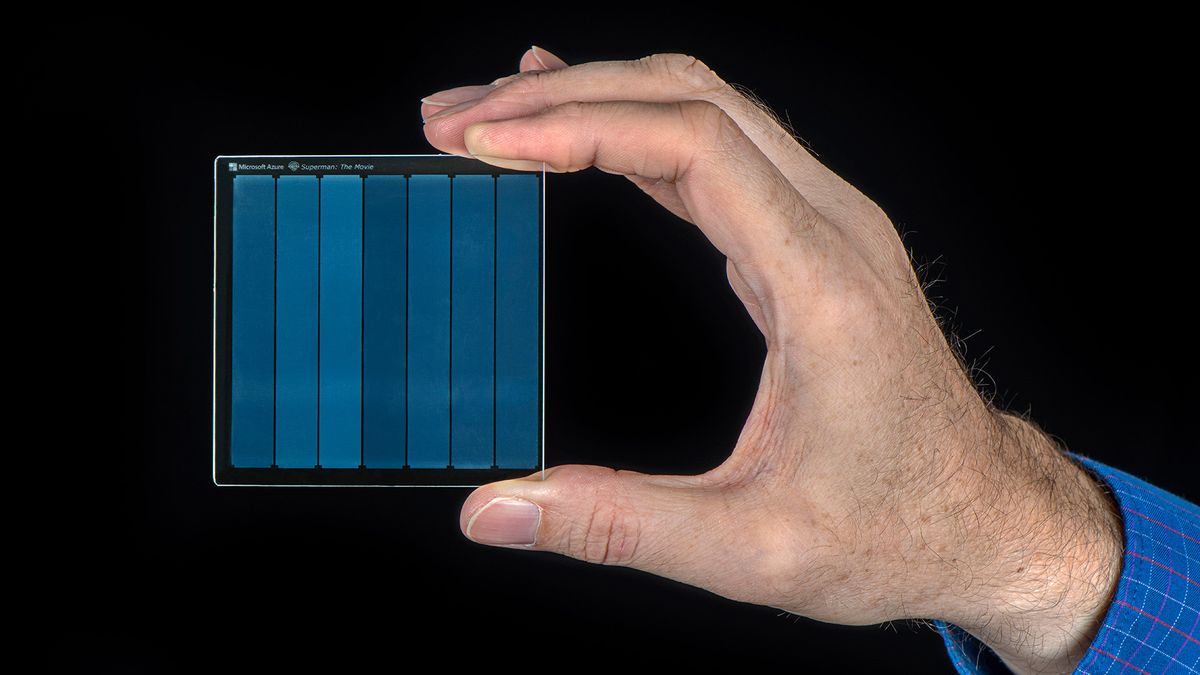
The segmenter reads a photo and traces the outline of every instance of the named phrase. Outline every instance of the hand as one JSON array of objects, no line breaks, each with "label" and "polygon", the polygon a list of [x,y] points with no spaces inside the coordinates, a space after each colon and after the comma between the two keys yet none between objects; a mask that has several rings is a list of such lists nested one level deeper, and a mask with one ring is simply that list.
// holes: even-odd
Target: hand
[{"label": "hand", "polygon": [[589,466],[556,466],[539,475],[482,486],[467,499],[460,526],[476,542],[556,552],[590,562],[630,566],[708,589],[727,598],[775,607],[823,621],[860,625],[916,617],[943,619],[971,631],[1020,672],[1069,672],[1084,654],[1106,609],[1121,565],[1120,519],[1098,484],[1028,421],[994,410],[982,399],[940,329],[893,224],[877,205],[813,158],[764,106],[742,94],[694,57],[672,54],[572,66],[536,47],[522,56],[520,72],[486,85],[450,89],[423,100],[428,142],[445,153],[468,154],[498,166],[571,172],[591,167],[625,176],[659,204],[698,227],[727,258],[729,283],[766,339],[768,350],[754,407],[727,462],[699,476],[661,476]]}]

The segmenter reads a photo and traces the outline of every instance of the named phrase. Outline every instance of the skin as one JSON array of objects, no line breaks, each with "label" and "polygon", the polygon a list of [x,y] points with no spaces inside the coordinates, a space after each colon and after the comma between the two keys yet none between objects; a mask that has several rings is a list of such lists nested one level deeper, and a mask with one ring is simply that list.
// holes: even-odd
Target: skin
[{"label": "skin", "polygon": [[555,552],[593,563],[628,566],[691,584],[735,600],[767,605],[823,621],[859,625],[909,618],[938,618],[962,627],[991,647],[1018,673],[1067,673],[1081,660],[1098,629],[1117,583],[1123,546],[1120,517],[1103,487],[1031,422],[992,408],[979,394],[934,317],[896,229],[881,208],[810,155],[767,109],[690,55],[656,54],[639,60],[568,64],[536,46],[522,55],[519,72],[485,85],[452,88],[421,100],[426,138],[437,149],[506,167],[565,173],[591,168],[625,176],[664,208],[697,226],[728,259],[728,280],[766,340],[768,350],[755,403],[728,461],[699,476],[654,475],[570,464],[476,489],[463,505],[460,526],[467,537],[484,544]]}]

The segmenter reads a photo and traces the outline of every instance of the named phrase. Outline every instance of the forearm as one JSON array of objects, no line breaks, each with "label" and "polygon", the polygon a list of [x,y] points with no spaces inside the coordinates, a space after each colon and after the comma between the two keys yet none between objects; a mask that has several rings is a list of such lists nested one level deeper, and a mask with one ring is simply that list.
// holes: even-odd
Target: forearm
[{"label": "forearm", "polygon": [[990,561],[974,558],[981,567],[971,575],[978,578],[954,587],[945,620],[963,628],[994,650],[1017,673],[1068,673],[1074,670],[1096,635],[1117,585],[1123,548],[1121,517],[1105,488],[1031,423],[1010,414],[996,413],[995,444],[985,452],[978,496],[995,515],[972,542]]}]

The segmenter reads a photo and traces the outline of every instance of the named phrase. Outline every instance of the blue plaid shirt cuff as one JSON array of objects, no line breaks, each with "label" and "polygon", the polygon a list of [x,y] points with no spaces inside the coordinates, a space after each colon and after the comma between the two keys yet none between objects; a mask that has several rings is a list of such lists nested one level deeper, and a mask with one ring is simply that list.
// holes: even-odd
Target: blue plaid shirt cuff
[{"label": "blue plaid shirt cuff", "polygon": [[[1145,674],[1200,672],[1200,639],[1197,630],[1200,619],[1200,507],[1124,472],[1076,454],[1070,455],[1108,486],[1122,514],[1125,543],[1121,574],[1115,594],[1098,634],[1074,672],[1099,674],[1131,672]],[[1010,672],[990,649],[961,628],[941,621],[934,621],[956,670],[965,675],[980,675]]]}]

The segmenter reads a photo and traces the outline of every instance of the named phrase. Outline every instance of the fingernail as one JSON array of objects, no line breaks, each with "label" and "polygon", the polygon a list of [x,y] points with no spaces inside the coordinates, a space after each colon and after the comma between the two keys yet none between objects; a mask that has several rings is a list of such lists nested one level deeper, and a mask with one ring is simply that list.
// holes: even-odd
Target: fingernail
[{"label": "fingernail", "polygon": [[498,497],[491,500],[472,516],[467,525],[466,536],[477,543],[497,545],[531,545],[535,543],[541,512],[537,505],[524,499],[504,497]]},{"label": "fingernail", "polygon": [[546,63],[542,56],[539,52],[543,52],[539,47],[535,45],[531,45],[531,49],[534,57],[537,62],[541,65],[542,69],[547,70],[551,69]]},{"label": "fingernail", "polygon": [[427,123],[438,118],[444,117],[464,111],[478,104],[483,98],[478,98],[473,100],[454,105],[429,116],[423,120]]},{"label": "fingernail", "polygon": [[550,70],[568,67],[568,64],[555,54],[543,48],[536,45],[531,45],[531,50],[536,61],[541,65],[544,70]]},{"label": "fingernail", "polygon": [[482,97],[495,88],[491,85],[472,85],[453,88],[437,92],[421,99],[422,103],[435,106],[452,106]]}]

